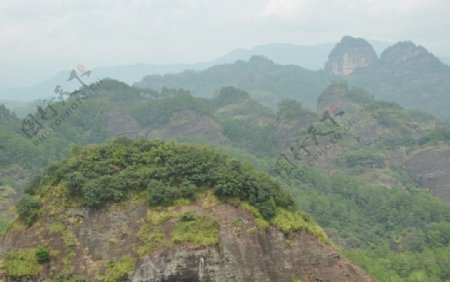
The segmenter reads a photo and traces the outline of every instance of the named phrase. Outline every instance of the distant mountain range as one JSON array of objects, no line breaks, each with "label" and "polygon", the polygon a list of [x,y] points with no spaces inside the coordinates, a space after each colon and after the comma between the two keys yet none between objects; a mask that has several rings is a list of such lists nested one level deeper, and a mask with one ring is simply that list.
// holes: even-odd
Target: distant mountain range
[{"label": "distant mountain range", "polygon": [[[140,64],[121,66],[108,66],[93,68],[90,79],[94,80],[106,77],[119,80],[131,85],[136,82],[140,81],[144,76],[156,74],[161,74],[177,73],[187,70],[203,70],[215,65],[227,64],[233,63],[238,60],[247,60],[251,57],[257,55],[261,55],[268,58],[277,64],[286,65],[297,65],[312,70],[317,70],[323,68],[329,54],[335,44],[333,43],[328,43],[316,45],[299,45],[283,43],[273,43],[271,44],[259,45],[251,49],[240,48],[232,51],[224,56],[209,62],[194,64],[174,64],[168,65],[146,64]],[[80,85],[75,82],[66,82],[71,70],[64,70],[56,74],[52,77],[33,86],[28,87],[0,88],[0,103],[4,103],[5,105],[14,107],[17,106],[9,101],[31,101],[48,97],[54,97],[54,89],[58,85],[68,91],[76,89]],[[370,41],[374,48],[379,53],[391,44],[387,42],[375,41]]]},{"label": "distant mountain range", "polygon": [[[89,77],[82,78],[87,84],[106,77],[122,81],[130,85],[135,84],[140,87],[160,90],[165,87],[183,88],[192,91],[196,96],[211,97],[220,87],[233,86],[247,90],[260,102],[272,106],[284,99],[291,98],[296,99],[311,109],[315,109],[315,102],[320,92],[330,81],[346,79],[352,85],[365,88],[374,94],[376,98],[397,103],[410,108],[420,109],[444,118],[449,118],[447,109],[450,104],[449,92],[450,86],[450,58],[440,60],[424,48],[411,42],[392,44],[387,42],[371,41],[345,36],[339,44],[300,45],[276,43],[257,46],[251,49],[239,48],[211,62],[192,64],[180,64],[166,65],[140,64],[125,66],[114,66],[93,68]],[[73,91],[81,85],[75,80],[68,82],[70,70],[60,72],[53,77],[32,87],[0,89],[1,102],[20,113],[25,111],[23,102],[51,97],[56,98],[55,89],[59,84],[65,91]]]},{"label": "distant mountain range", "polygon": [[350,85],[367,89],[378,99],[395,102],[405,107],[421,110],[445,119],[450,117],[448,110],[450,103],[450,67],[442,62],[428,50],[409,41],[399,42],[385,49],[379,56],[371,44],[364,39],[345,36],[331,51],[323,70],[313,71],[294,65],[281,65],[261,56],[253,56],[247,61],[237,61],[233,64],[225,64],[212,67],[202,71],[186,71],[173,75],[150,75],[145,77],[136,85],[143,88],[150,88],[160,90],[165,87],[182,88],[192,91],[198,96],[207,97],[213,96],[216,90],[225,86],[235,86],[250,92],[252,96],[260,102],[273,107],[283,99],[296,99],[309,109],[314,109],[316,100],[321,90],[332,81],[347,80]]},{"label": "distant mountain range", "polygon": [[247,61],[240,60],[230,64],[217,65],[204,70],[195,72],[188,70],[177,74],[155,75],[148,75],[135,85],[142,88],[148,88],[158,90],[165,88],[182,88],[191,91],[195,96],[204,97],[213,97],[221,87],[232,86],[248,91],[254,99],[268,106],[275,107],[277,103],[285,99],[296,99],[311,110],[316,108],[316,100],[323,89],[328,85],[333,76],[327,74],[323,71],[312,71],[296,65],[281,65],[277,64],[265,57],[261,56],[253,56]]},{"label": "distant mountain range", "polygon": [[[260,55],[266,57],[278,64],[285,65],[297,65],[310,70],[318,70],[323,68],[328,56],[335,45],[335,43],[329,43],[314,45],[301,45],[277,43],[273,43],[271,44],[259,45],[251,49],[240,48],[233,51],[221,58],[214,61],[216,64],[231,63],[240,60],[248,60],[251,56]],[[379,54],[393,43],[381,41],[368,40],[378,54]]]},{"label": "distant mountain range", "polygon": [[450,66],[443,63],[423,46],[417,45],[410,41],[399,42],[388,48],[378,57],[368,42],[362,39],[344,37],[340,43],[331,51],[334,56],[330,56],[330,60],[327,64],[330,68],[325,70],[330,74],[346,79],[350,84],[368,89],[378,99],[398,103],[405,107],[419,109],[441,118],[450,118],[448,109],[450,105]]}]

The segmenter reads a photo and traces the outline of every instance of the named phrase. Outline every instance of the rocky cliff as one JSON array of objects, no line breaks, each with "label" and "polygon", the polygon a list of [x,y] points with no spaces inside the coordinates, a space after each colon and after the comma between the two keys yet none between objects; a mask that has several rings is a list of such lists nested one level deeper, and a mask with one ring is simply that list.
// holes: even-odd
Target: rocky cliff
[{"label": "rocky cliff", "polygon": [[450,202],[450,147],[447,145],[437,145],[419,151],[413,154],[403,165],[407,173],[420,185],[428,188],[433,195]]},{"label": "rocky cliff", "polygon": [[131,140],[120,138],[101,145],[95,145],[74,149],[70,157],[58,165],[50,168],[32,185],[17,206],[19,218],[12,224],[0,244],[0,271],[3,281],[107,281],[297,281],[373,281],[369,276],[342,256],[334,249],[323,230],[308,216],[297,209],[293,200],[283,187],[268,176],[207,147],[157,141]]},{"label": "rocky cliff", "polygon": [[[51,255],[49,262],[37,267],[37,271],[25,281],[38,281],[64,273],[85,278],[88,281],[288,281],[344,281],[373,281],[366,273],[336,252],[333,247],[304,231],[285,234],[274,226],[261,226],[249,210],[242,207],[224,203],[207,197],[195,203],[156,211],[145,207],[138,201],[131,201],[102,210],[83,208],[71,208],[60,213],[47,216],[28,229],[17,225],[7,234],[2,245],[3,251],[32,249],[44,244],[50,249]],[[170,238],[180,221],[181,216],[186,214],[202,217],[217,222],[219,242],[197,247],[194,242],[176,243]],[[137,258],[132,260],[132,267],[123,273],[128,278],[124,280],[109,280],[115,265],[119,265],[130,253]],[[149,222],[158,218],[159,226],[149,228]],[[144,245],[145,238],[152,238],[147,243],[152,244],[153,248]],[[157,236],[163,236],[166,243],[158,242]],[[2,281],[16,281],[5,275]],[[202,230],[198,230],[196,236],[202,236]]]},{"label": "rocky cliff", "polygon": [[331,52],[328,60],[325,65],[325,71],[334,75],[339,75],[348,76],[357,68],[367,67],[378,62],[378,57],[372,46],[366,41],[360,38],[355,38],[348,36],[344,36]]}]

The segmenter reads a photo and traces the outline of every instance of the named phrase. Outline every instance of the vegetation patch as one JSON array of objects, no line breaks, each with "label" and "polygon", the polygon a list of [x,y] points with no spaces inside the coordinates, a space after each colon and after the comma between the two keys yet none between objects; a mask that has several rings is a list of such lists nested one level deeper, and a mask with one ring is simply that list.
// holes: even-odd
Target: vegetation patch
[{"label": "vegetation patch", "polygon": [[240,204],[242,208],[243,208],[252,214],[255,219],[255,223],[258,228],[261,229],[265,229],[271,224],[264,218],[263,218],[261,214],[258,209],[257,209],[246,202],[241,202]]},{"label": "vegetation patch", "polygon": [[44,282],[86,282],[86,280],[83,276],[75,275],[71,273],[61,273],[52,278],[53,279],[44,280]]},{"label": "vegetation patch", "polygon": [[130,273],[134,271],[135,270],[136,258],[133,257],[128,255],[116,261],[109,261],[107,265],[107,268],[105,274],[105,282],[109,282],[128,281]]},{"label": "vegetation patch", "polygon": [[35,252],[36,258],[38,262],[42,264],[43,263],[48,262],[50,258],[50,256],[48,248],[44,247],[40,247],[35,250]]},{"label": "vegetation patch", "polygon": [[[67,196],[71,201],[91,207],[101,207],[114,202],[122,202],[137,192],[147,191],[149,206],[170,206],[180,199],[192,200],[207,187],[212,189],[217,198],[238,198],[249,203],[257,208],[262,216],[267,220],[276,214],[276,207],[292,208],[294,203],[291,197],[282,189],[280,185],[265,174],[259,173],[249,166],[232,159],[205,146],[177,144],[172,142],[167,142],[136,140],[132,141],[125,138],[120,138],[103,145],[92,145],[85,148],[76,147],[69,158],[57,166],[51,167],[42,178],[36,191],[40,195],[56,186],[67,188]],[[31,224],[38,214],[39,201],[28,195],[19,204],[21,208],[21,217],[27,224]]]},{"label": "vegetation patch", "polygon": [[172,218],[178,214],[175,211],[167,209],[155,210],[157,209],[149,209],[146,216],[145,220],[138,233],[138,236],[142,243],[137,249],[137,252],[141,255],[150,254],[155,250],[159,248],[167,245],[167,240],[165,240],[165,235],[161,229],[161,225]]},{"label": "vegetation patch", "polygon": [[65,272],[70,273],[74,272],[73,271],[72,264],[71,265],[72,259],[75,255],[75,247],[77,244],[77,239],[75,235],[69,230],[65,229],[63,233],[62,232],[62,237],[64,242],[64,246],[65,256],[63,259],[63,263]]},{"label": "vegetation patch", "polygon": [[365,148],[357,151],[353,151],[349,152],[343,156],[338,160],[338,164],[342,164],[349,168],[359,166],[370,168],[374,168],[375,167],[380,168],[384,167],[385,156],[378,151],[369,148]]},{"label": "vegetation patch", "polygon": [[39,201],[34,197],[29,195],[25,195],[16,205],[16,209],[20,219],[22,220],[22,222],[28,226],[31,226],[38,217],[40,205]]},{"label": "vegetation patch", "polygon": [[[219,242],[219,236],[218,223],[208,218],[199,216],[181,207],[170,207],[161,209],[149,209],[144,223],[139,230],[138,235],[143,244],[137,248],[137,252],[141,255],[150,254],[155,250],[164,247],[170,247],[177,244],[183,244],[188,243],[195,247],[200,247],[215,244]],[[162,226],[169,222],[165,228]]]},{"label": "vegetation patch", "polygon": [[65,228],[64,224],[57,222],[53,222],[48,228],[50,234],[54,233],[58,233],[62,234],[65,229]]},{"label": "vegetation patch", "polygon": [[195,247],[202,247],[219,243],[219,227],[217,222],[209,218],[205,217],[198,216],[189,212],[184,214],[179,218],[178,223],[174,229],[171,233],[172,241],[175,244],[182,244],[187,243],[191,244]]},{"label": "vegetation patch", "polygon": [[277,214],[271,221],[272,224],[278,228],[284,233],[289,235],[295,232],[303,230],[307,232],[316,238],[320,239],[324,241],[329,241],[324,231],[316,224],[312,222],[310,218],[302,214],[298,211],[290,211],[283,209],[278,209]]},{"label": "vegetation patch", "polygon": [[21,278],[37,276],[42,271],[42,267],[39,263],[38,259],[36,255],[36,249],[29,248],[31,249],[17,249],[7,253],[6,257],[4,261],[4,265],[5,273],[9,276],[13,278]]},{"label": "vegetation patch", "polygon": [[[292,188],[301,209],[314,216],[319,225],[339,236],[333,236],[356,251],[345,253],[356,263],[360,265],[380,281],[448,281],[448,262],[446,258],[450,253],[447,247],[450,243],[450,209],[447,203],[421,191],[406,191],[393,187],[389,189],[368,183],[357,178],[336,174],[329,176],[315,169],[309,169],[299,184]],[[413,280],[414,275],[418,275],[419,271],[430,277],[441,277],[441,279]],[[409,280],[409,274],[413,274]]]},{"label": "vegetation patch", "polygon": [[6,231],[9,225],[9,221],[0,214],[0,236],[2,236]]}]

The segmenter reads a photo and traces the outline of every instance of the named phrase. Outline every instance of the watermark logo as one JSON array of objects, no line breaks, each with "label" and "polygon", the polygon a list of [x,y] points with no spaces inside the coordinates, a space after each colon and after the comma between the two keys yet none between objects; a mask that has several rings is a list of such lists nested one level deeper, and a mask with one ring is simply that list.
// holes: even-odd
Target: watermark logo
[{"label": "watermark logo", "polygon": [[85,65],[80,64],[79,63],[76,67],[80,76],[85,76],[85,74],[88,78],[91,72],[89,69],[87,72],[84,66]]},{"label": "watermark logo", "polygon": [[[349,120],[344,119],[345,112],[333,103],[329,109],[324,111],[320,119],[316,122],[310,124],[306,131],[307,135],[301,139],[297,139],[294,144],[290,144],[288,151],[280,154],[277,159],[273,170],[276,174],[294,181],[302,178],[309,167],[314,167],[318,160],[326,156],[330,150],[334,146],[341,140],[344,133],[349,132],[356,122],[360,115],[355,115]],[[370,145],[363,142],[362,138],[356,137],[356,141],[361,144]]]},{"label": "watermark logo", "polygon": [[[37,110],[35,114],[28,114],[23,120],[21,130],[26,137],[30,138],[35,146],[39,145],[44,140],[50,136],[68,117],[70,117],[83,101],[89,97],[95,95],[98,87],[102,82],[101,80],[91,84],[88,86],[82,79],[83,76],[89,77],[92,71],[86,70],[83,65],[80,64],[76,66],[76,70],[72,69],[67,80],[68,81],[78,81],[80,88],[73,92],[65,91],[60,85],[56,85],[54,91],[56,97],[51,98],[49,101],[45,100],[42,101],[42,105],[37,105]],[[60,106],[55,108],[55,100],[61,102]]]}]

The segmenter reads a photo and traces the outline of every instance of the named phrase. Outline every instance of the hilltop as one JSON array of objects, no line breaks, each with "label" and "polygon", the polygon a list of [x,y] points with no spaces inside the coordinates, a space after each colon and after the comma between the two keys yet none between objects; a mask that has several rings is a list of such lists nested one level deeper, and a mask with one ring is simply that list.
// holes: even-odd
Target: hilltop
[{"label": "hilltop", "polygon": [[0,251],[3,255],[2,270],[5,279],[27,278],[29,282],[50,278],[54,281],[121,281],[128,279],[135,281],[206,281],[215,280],[238,281],[292,281],[299,278],[305,281],[327,280],[340,281],[373,281],[369,276],[340,255],[329,245],[325,234],[310,218],[296,209],[290,196],[274,181],[264,174],[258,173],[251,168],[203,146],[181,145],[170,142],[148,141],[132,141],[123,138],[101,145],[75,148],[70,157],[58,165],[50,168],[18,204],[19,218],[11,227],[5,237]]},{"label": "hilltop", "polygon": [[202,71],[185,71],[179,74],[155,75],[150,75],[143,78],[140,82],[134,85],[141,88],[150,88],[158,91],[165,87],[170,88],[183,88],[191,91],[195,96],[206,97],[213,97],[217,90],[226,86],[234,86],[250,92],[253,98],[266,105],[273,106],[284,99],[293,98],[297,99],[302,103],[312,109],[319,94],[322,88],[329,82],[329,78],[321,71],[311,71],[299,66],[291,65],[281,65],[277,64],[263,56],[253,56],[247,61],[240,60],[233,63],[214,66]]}]

